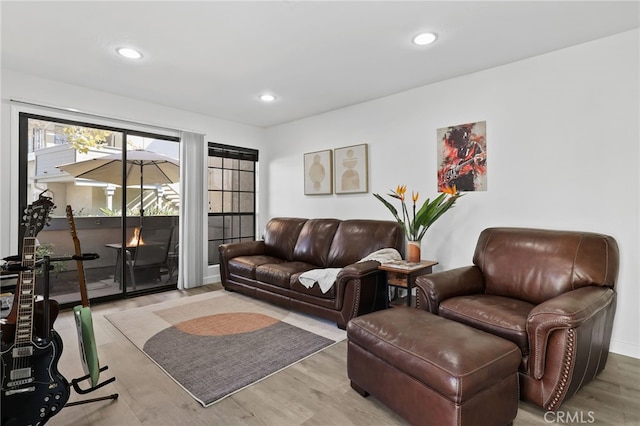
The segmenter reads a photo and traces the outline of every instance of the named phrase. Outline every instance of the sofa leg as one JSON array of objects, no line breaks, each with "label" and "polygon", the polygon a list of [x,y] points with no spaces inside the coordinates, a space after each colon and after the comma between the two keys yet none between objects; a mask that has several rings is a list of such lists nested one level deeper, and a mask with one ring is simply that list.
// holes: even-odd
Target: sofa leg
[{"label": "sofa leg", "polygon": [[370,395],[368,392],[357,384],[352,381],[350,381],[350,384],[351,386],[357,393],[366,398],[367,397]]},{"label": "sofa leg", "polygon": [[339,329],[344,330],[346,330],[346,325],[341,325],[343,324],[336,323],[336,325]]}]

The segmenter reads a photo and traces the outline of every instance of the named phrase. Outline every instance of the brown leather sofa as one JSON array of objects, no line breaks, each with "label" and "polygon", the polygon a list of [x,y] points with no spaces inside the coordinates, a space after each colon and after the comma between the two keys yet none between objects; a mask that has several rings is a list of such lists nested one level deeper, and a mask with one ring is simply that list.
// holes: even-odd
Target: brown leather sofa
[{"label": "brown leather sofa", "polygon": [[420,277],[416,280],[418,308],[471,326],[511,341],[518,346],[522,354],[519,373],[521,399],[535,404],[546,410],[557,410],[560,405],[603,370],[607,359],[616,304],[615,285],[618,273],[619,256],[617,242],[611,236],[581,232],[511,228],[489,228],[480,234],[473,258],[473,265]]},{"label": "brown leather sofa", "polygon": [[[375,261],[358,262],[371,253],[384,248],[394,248],[403,253],[404,237],[401,227],[395,222],[371,220],[306,219],[302,218],[273,218],[266,224],[263,240],[247,242],[224,244],[219,247],[221,277],[224,288],[230,291],[236,291],[290,308],[335,321],[340,328],[344,328],[351,318],[385,307],[384,275],[378,269],[379,263]],[[298,279],[303,272],[323,268],[342,268],[336,278],[335,283],[325,294],[316,285],[310,288],[303,286]]]}]

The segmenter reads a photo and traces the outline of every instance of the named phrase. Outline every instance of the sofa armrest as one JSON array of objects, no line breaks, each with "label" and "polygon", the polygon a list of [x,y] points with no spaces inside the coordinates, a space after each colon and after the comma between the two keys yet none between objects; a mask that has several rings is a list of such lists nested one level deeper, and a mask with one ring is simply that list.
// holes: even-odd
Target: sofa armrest
[{"label": "sofa armrest", "polygon": [[484,279],[480,269],[476,266],[467,266],[431,274],[419,276],[416,280],[417,295],[416,299],[417,307],[426,310],[431,313],[438,314],[439,306],[442,301],[453,297],[480,293],[484,293]]},{"label": "sofa armrest", "polygon": [[230,259],[241,256],[262,255],[265,253],[265,245],[264,241],[249,241],[245,242],[221,244],[218,249],[219,251],[219,261],[220,273],[223,285],[226,285],[227,281],[229,278],[229,271],[227,266]]},{"label": "sofa armrest", "polygon": [[343,319],[341,323],[344,327],[348,321],[354,317],[380,309],[384,308],[384,300],[383,271],[378,269],[380,263],[377,261],[365,261],[351,264],[344,267],[337,276],[335,281],[337,309],[341,311]]},{"label": "sofa armrest", "polygon": [[576,328],[610,306],[615,302],[615,293],[611,288],[604,286],[588,286],[567,292],[538,305],[529,313],[526,326],[529,339],[530,353],[533,357],[533,370],[534,378],[541,379],[544,371],[548,338],[552,332],[559,329],[571,329]]},{"label": "sofa armrest", "polygon": [[219,251],[221,258],[228,260],[239,256],[262,255],[265,253],[265,245],[264,241],[250,241],[246,242],[234,243],[221,244],[219,247]]},{"label": "sofa armrest", "polygon": [[361,278],[366,275],[373,273],[378,273],[379,271],[378,266],[379,268],[380,263],[372,260],[373,261],[368,261],[360,262],[348,265],[341,270],[336,279],[337,282],[342,280],[346,280],[354,278]]}]

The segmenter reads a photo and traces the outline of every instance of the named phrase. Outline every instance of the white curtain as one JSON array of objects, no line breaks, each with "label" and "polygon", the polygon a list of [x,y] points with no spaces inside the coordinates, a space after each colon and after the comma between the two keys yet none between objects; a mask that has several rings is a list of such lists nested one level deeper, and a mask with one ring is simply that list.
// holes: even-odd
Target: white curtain
[{"label": "white curtain", "polygon": [[205,204],[206,194],[205,177],[206,145],[204,141],[204,135],[190,132],[182,131],[181,136],[181,146],[180,189],[181,199],[180,206],[179,261],[178,288],[183,289],[197,287],[203,284],[204,269],[206,264],[205,258],[206,254],[205,245],[207,239],[205,233],[205,223],[206,217]]}]

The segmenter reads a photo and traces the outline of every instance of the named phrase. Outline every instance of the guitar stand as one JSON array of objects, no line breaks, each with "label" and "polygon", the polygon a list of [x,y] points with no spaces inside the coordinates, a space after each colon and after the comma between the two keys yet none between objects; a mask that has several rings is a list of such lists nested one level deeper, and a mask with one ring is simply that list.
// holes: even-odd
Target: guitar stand
[{"label": "guitar stand", "polygon": [[[44,256],[45,284],[45,296],[48,300],[49,294],[49,280],[50,262],[77,260],[83,261],[88,260],[94,260],[100,257],[95,253],[83,253],[82,256],[58,257],[52,258],[48,256]],[[90,374],[72,380],[70,384],[78,394],[87,394],[115,381],[115,377],[112,377],[96,385],[86,389],[82,389],[79,385],[79,383],[90,378]],[[66,404],[65,407],[107,400],[116,400],[120,394],[115,393],[107,396],[71,402]],[[104,366],[99,369],[100,372],[107,370],[109,366]]]},{"label": "guitar stand", "polygon": [[[79,383],[90,378],[90,374],[78,378],[72,379],[71,384],[74,390],[79,394],[86,394],[94,391],[106,385],[115,381],[115,377],[112,377],[96,385],[86,389],[82,389],[79,385]],[[107,396],[71,402],[66,404],[65,406],[71,406],[107,400],[116,400],[120,394],[115,393]],[[102,372],[108,369],[108,365],[103,367],[101,367],[99,371]]]}]

